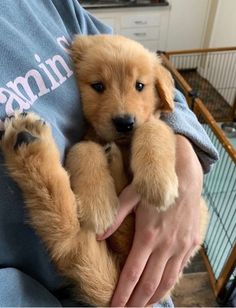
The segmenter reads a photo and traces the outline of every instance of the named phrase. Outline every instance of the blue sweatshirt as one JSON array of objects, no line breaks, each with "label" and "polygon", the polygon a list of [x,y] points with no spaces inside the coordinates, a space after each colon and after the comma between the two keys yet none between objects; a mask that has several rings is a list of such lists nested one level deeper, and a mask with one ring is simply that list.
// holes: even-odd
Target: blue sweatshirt
[{"label": "blue sweatshirt", "polygon": [[[78,91],[68,52],[68,48],[75,34],[88,34],[111,33],[111,29],[101,23],[82,8],[76,0],[1,0],[0,11],[0,130],[4,118],[10,115],[14,110],[27,111],[34,111],[51,124],[54,136],[63,160],[66,148],[79,141],[83,133],[83,119],[80,106]],[[21,192],[15,183],[10,179],[4,166],[4,160],[0,152],[0,306],[12,306],[23,305],[46,306],[45,302],[39,302],[43,296],[37,286],[42,286],[53,293],[65,285],[63,279],[59,277],[50,261],[41,241],[28,224]],[[183,96],[176,90],[176,108],[173,114],[164,118],[173,128],[177,132],[187,136],[192,142],[206,173],[217,158],[217,154],[209,139],[195,117],[189,109]],[[36,302],[31,298],[32,293],[36,292],[38,298]],[[48,301],[49,305],[60,305],[59,302]],[[23,300],[29,296],[29,302]]]}]

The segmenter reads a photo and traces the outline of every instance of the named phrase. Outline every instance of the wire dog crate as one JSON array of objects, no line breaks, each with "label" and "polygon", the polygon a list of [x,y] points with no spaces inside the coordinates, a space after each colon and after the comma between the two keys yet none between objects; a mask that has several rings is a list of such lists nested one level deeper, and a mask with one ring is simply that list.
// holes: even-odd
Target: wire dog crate
[{"label": "wire dog crate", "polygon": [[216,49],[175,52],[161,55],[164,64],[171,72],[176,82],[176,86],[185,94],[188,103],[202,124],[219,153],[220,159],[211,172],[204,179],[203,195],[207,202],[210,215],[209,225],[202,252],[210,278],[214,293],[218,300],[223,305],[229,303],[235,291],[236,283],[236,174],[236,150],[222,131],[220,122],[235,120],[236,96],[236,48],[228,48],[226,49]]},{"label": "wire dog crate", "polygon": [[169,58],[174,66],[180,73],[190,86],[195,91],[193,94],[201,98],[204,104],[217,122],[226,122],[231,121],[235,118],[236,104],[236,47],[230,48],[206,49],[199,50],[172,52],[168,53]]}]

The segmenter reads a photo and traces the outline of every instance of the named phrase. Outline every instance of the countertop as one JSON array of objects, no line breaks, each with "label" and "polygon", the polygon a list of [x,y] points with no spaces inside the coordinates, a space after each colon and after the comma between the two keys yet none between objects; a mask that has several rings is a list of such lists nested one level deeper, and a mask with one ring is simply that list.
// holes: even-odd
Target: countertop
[{"label": "countertop", "polygon": [[84,0],[79,3],[86,9],[96,9],[115,8],[131,8],[140,7],[167,6],[169,5],[168,1],[162,0],[144,0],[128,1],[120,0],[122,1],[114,0],[116,1],[104,0],[92,0],[90,1],[88,0]]}]

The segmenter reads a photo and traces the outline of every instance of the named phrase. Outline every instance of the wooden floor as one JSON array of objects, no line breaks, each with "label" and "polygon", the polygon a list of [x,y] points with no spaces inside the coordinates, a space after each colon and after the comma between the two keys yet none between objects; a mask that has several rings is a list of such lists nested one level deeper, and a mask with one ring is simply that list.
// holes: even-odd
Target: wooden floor
[{"label": "wooden floor", "polygon": [[179,284],[176,288],[172,296],[173,301],[176,307],[218,307],[211,287],[208,274],[206,271],[204,263],[201,256],[197,255],[193,260],[190,267],[184,271],[184,276],[181,280]]}]

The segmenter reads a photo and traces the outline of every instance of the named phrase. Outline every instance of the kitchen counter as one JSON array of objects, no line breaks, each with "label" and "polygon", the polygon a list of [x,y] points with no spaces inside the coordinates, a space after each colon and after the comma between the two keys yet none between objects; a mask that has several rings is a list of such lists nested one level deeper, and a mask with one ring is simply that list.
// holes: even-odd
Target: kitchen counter
[{"label": "kitchen counter", "polygon": [[164,0],[144,0],[128,1],[120,0],[122,1],[117,0],[113,1],[109,0],[94,0],[90,1],[88,0],[84,0],[79,3],[86,9],[96,9],[115,8],[131,8],[140,7],[167,6],[169,5],[168,1]]}]

